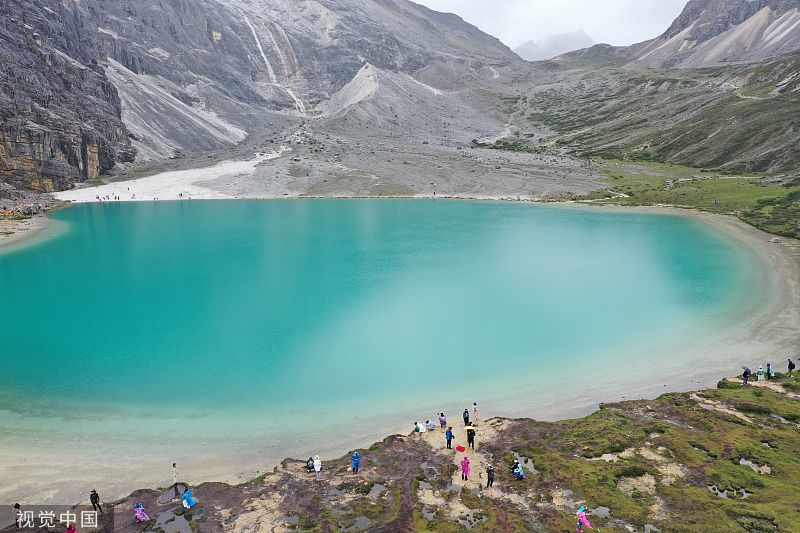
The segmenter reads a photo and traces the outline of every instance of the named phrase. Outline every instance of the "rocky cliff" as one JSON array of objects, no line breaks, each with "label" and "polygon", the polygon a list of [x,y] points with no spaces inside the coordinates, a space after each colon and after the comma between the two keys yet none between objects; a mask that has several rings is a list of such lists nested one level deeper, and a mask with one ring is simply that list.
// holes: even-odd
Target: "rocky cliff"
[{"label": "rocky cliff", "polygon": [[76,182],[92,179],[114,166],[116,161],[133,159],[122,120],[120,102],[114,85],[107,79],[99,62],[101,56],[93,27],[82,10],[75,3],[44,0],[9,0],[0,4],[0,179],[20,188],[43,192],[69,188]]},{"label": "rocky cliff", "polygon": [[715,66],[731,63],[755,62],[775,58],[780,55],[800,49],[800,4],[795,0],[690,0],[683,11],[662,36],[628,49],[633,67],[678,67],[685,68]]},{"label": "rocky cliff", "polygon": [[480,85],[480,79],[500,77],[496,69],[518,60],[506,46],[453,15],[438,13],[405,0],[82,0],[11,0],[0,6],[0,113],[1,179],[18,187],[41,191],[62,190],[98,176],[125,161],[158,161],[231,148],[253,135],[256,143],[322,113],[316,108],[337,94],[367,63],[393,73],[418,74],[425,82],[456,90]]}]

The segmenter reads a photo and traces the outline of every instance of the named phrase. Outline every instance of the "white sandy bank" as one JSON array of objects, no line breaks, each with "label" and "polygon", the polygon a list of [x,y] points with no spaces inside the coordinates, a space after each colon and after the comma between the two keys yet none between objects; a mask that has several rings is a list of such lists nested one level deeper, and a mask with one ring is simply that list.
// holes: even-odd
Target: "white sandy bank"
[{"label": "white sandy bank", "polygon": [[249,160],[240,160],[224,161],[209,167],[165,172],[138,179],[111,183],[101,186],[80,188],[54,193],[59,200],[81,203],[102,201],[107,195],[112,199],[117,195],[121,201],[138,201],[173,200],[181,198],[208,199],[224,199],[233,197],[204,186],[203,182],[223,178],[234,178],[253,174],[259,164],[279,157],[290,149],[283,147],[276,152],[260,154]]}]

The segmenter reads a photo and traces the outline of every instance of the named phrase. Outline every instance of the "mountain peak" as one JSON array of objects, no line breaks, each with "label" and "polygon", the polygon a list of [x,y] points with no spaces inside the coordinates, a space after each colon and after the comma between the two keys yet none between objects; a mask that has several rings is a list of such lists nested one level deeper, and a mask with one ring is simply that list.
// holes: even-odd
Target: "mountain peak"
[{"label": "mountain peak", "polygon": [[701,43],[718,35],[746,21],[763,9],[768,8],[779,17],[799,5],[797,0],[690,0],[669,28],[661,37],[669,39],[685,31],[690,30],[685,37]]},{"label": "mountain peak", "polygon": [[514,49],[514,52],[523,59],[531,61],[550,59],[565,53],[589,47],[594,44],[594,39],[582,29],[572,32],[550,35],[546,36],[538,41],[531,40]]},{"label": "mountain peak", "polygon": [[633,66],[656,68],[675,67],[686,68],[716,66],[731,63],[742,63],[763,61],[800,49],[800,3],[796,0],[690,0],[666,32],[658,38],[630,47]]}]

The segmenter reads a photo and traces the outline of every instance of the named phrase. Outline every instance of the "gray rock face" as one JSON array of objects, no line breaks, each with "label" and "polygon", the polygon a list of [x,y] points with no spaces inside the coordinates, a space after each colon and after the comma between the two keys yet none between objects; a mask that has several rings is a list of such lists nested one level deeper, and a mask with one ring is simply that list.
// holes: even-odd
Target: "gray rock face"
[{"label": "gray rock face", "polygon": [[689,28],[689,32],[683,37],[687,39],[702,43],[746,21],[766,6],[779,15],[798,7],[798,2],[794,0],[690,0],[682,12],[661,38],[671,38]]},{"label": "gray rock face", "polygon": [[109,82],[98,62],[100,55],[93,29],[84,12],[75,3],[46,0],[8,0],[0,4],[0,179],[17,187],[42,192],[70,188],[74,182],[95,178],[104,171],[112,168],[117,160],[132,159],[120,115],[120,105],[115,87]]},{"label": "gray rock face", "polygon": [[366,63],[394,73],[417,73],[427,81],[452,89],[465,89],[487,73],[519,60],[506,46],[455,16],[439,13],[405,0],[68,0],[11,0],[0,6],[0,38],[3,42],[0,69],[0,141],[3,150],[0,162],[0,179],[19,187],[46,191],[70,188],[74,183],[91,179],[125,161],[158,161],[233,147],[253,134],[261,140],[317,115],[315,109],[349,83]]},{"label": "gray rock face", "polygon": [[629,48],[627,53],[632,60],[631,66],[657,68],[672,67],[687,68],[716,66],[731,63],[756,62],[774,58],[783,54],[800,50],[800,4],[795,0],[690,0],[683,11],[662,36]]},{"label": "gray rock face", "polygon": [[[547,182],[549,169],[533,172],[517,160],[518,184],[504,171],[487,186],[486,174],[460,149],[474,139],[496,139],[510,134],[509,121],[520,109],[521,91],[543,72],[565,66],[691,67],[771,58],[800,47],[800,11],[795,0],[693,0],[664,36],[629,48],[596,46],[540,64],[525,63],[502,43],[453,15],[438,13],[407,0],[7,0],[0,4],[0,180],[19,188],[42,192],[67,189],[108,172],[126,172],[135,164],[153,169],[186,167],[189,163],[247,156],[287,142],[299,146],[309,142],[308,164],[289,166],[284,174],[257,172],[250,190],[289,190],[301,194],[422,193],[431,188],[454,194],[524,193],[529,196],[570,191],[565,181]],[[462,168],[465,176],[451,180],[452,168]],[[417,165],[396,153],[413,154]],[[326,181],[331,172],[341,176],[337,182]],[[457,156],[443,166],[442,154]],[[223,184],[236,194],[239,184]],[[393,177],[391,187],[383,179],[388,173]]]}]

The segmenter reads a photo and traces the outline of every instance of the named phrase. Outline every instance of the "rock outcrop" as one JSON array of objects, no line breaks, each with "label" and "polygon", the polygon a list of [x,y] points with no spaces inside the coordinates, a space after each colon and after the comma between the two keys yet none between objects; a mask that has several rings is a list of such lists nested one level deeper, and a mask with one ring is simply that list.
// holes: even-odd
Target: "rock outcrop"
[{"label": "rock outcrop", "polygon": [[417,73],[427,83],[458,90],[477,86],[482,78],[497,79],[499,70],[519,60],[504,44],[453,15],[439,13],[405,0],[175,0],[66,0],[10,0],[0,7],[0,179],[17,187],[40,191],[62,190],[105,173],[120,162],[165,160],[231,148],[253,135],[257,143],[315,116],[314,107],[336,95],[367,63],[394,73]]},{"label": "rock outcrop", "polygon": [[690,0],[683,11],[666,32],[658,38],[631,47],[628,51],[632,67],[662,68],[667,67],[689,68],[715,66],[732,63],[756,62],[775,58],[780,55],[800,50],[800,4],[795,0]]},{"label": "rock outcrop", "polygon": [[70,188],[74,183],[93,179],[113,167],[117,161],[132,159],[116,90],[106,77],[99,62],[100,56],[92,26],[79,6],[71,2],[9,0],[0,4],[0,179],[18,188],[41,192]]}]

